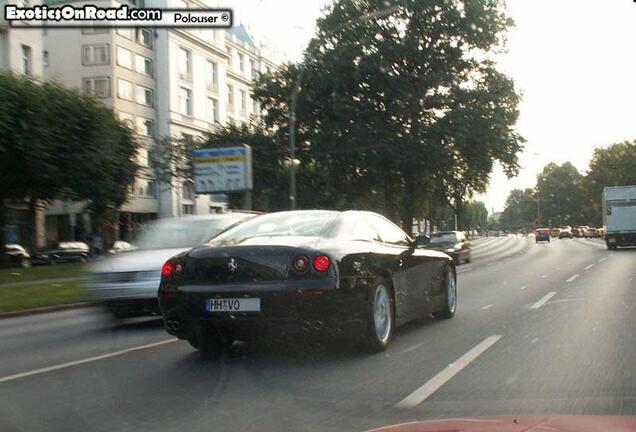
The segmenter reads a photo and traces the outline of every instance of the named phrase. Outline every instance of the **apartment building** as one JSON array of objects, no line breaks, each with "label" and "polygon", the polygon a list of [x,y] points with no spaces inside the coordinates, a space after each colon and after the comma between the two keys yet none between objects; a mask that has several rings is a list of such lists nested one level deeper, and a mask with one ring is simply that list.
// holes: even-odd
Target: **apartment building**
[{"label": "apartment building", "polygon": [[[194,138],[230,122],[249,122],[251,117],[261,115],[260,108],[251,99],[252,85],[255,77],[276,67],[275,63],[262,55],[264,49],[256,45],[243,26],[227,30],[206,28],[194,29],[141,28],[133,29],[54,29],[44,33],[44,42],[47,64],[44,68],[44,77],[81,90],[100,99],[115,111],[121,120],[128,122],[136,133],[142,145],[138,161],[143,168],[131,191],[130,200],[120,210],[116,238],[129,239],[141,222],[155,218],[221,212],[225,206],[225,196],[195,195],[191,179],[174,179],[170,185],[157,183],[153,178],[152,166],[148,166],[148,154],[153,151],[156,140],[162,137]],[[47,210],[50,238],[64,234],[58,225],[71,224],[73,232],[90,230],[90,217],[82,212],[82,205],[57,202]],[[169,8],[196,8],[217,6],[209,3],[178,0],[146,0],[145,6]],[[114,7],[124,2],[134,7],[134,2],[110,0],[72,2],[77,5],[89,3],[105,7]]]},{"label": "apartment building", "polygon": [[[4,18],[4,12],[0,14],[0,71],[28,75],[40,80],[43,76],[43,65],[47,60],[46,51],[43,50],[42,35],[41,28],[11,28]],[[44,214],[39,203],[35,203],[35,227],[31,227],[30,205],[25,201],[11,201],[5,203],[7,207],[7,221],[6,230],[8,243],[20,243],[29,247],[43,247],[45,242],[44,233]],[[19,4],[25,7],[40,4],[41,1],[25,0],[8,3],[12,4]],[[8,2],[4,0],[0,0],[0,10],[4,11],[4,7]]]}]

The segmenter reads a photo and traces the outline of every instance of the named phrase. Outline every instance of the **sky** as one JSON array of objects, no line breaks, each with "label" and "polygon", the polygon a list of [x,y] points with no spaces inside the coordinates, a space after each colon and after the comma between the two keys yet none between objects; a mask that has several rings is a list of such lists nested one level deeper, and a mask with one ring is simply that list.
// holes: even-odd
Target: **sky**
[{"label": "sky", "polygon": [[[559,164],[569,161],[584,173],[594,149],[636,137],[636,4],[631,0],[507,0],[508,10],[516,25],[508,34],[507,52],[499,61],[500,69],[514,79],[517,88],[523,95],[517,129],[526,140],[524,153],[519,154],[521,170],[517,177],[508,180],[499,167],[493,172],[488,192],[477,198],[485,202],[489,211],[502,211],[510,189],[534,186],[537,174],[551,160]],[[298,60],[315,30],[315,21],[329,0],[238,0],[233,2],[237,22],[247,25],[257,39],[275,46],[291,60]]]}]

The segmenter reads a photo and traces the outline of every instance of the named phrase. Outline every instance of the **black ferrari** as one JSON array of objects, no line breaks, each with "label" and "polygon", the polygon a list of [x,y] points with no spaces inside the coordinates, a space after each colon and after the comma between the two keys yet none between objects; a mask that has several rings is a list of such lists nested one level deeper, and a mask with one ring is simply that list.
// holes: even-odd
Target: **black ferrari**
[{"label": "black ferrari", "polygon": [[386,348],[396,327],[411,320],[433,314],[443,318],[453,317],[456,307],[456,274],[453,260],[444,253],[422,248],[430,241],[425,235],[413,240],[398,227],[379,214],[357,211],[342,212],[313,210],[282,212],[262,215],[228,230],[206,244],[173,257],[163,265],[159,301],[167,331],[205,353],[237,340],[243,340],[274,331],[287,335],[306,335],[318,333],[353,338],[378,351]]}]

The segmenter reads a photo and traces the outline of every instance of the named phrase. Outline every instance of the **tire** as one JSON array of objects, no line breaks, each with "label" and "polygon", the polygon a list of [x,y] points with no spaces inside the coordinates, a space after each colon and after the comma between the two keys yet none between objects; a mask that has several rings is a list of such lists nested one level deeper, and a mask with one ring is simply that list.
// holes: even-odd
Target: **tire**
[{"label": "tire", "polygon": [[382,351],[386,349],[392,338],[395,326],[395,309],[393,295],[392,291],[389,285],[383,278],[379,277],[374,282],[370,291],[366,314],[366,327],[365,344],[367,348],[374,352]]},{"label": "tire", "polygon": [[445,285],[444,303],[442,309],[436,314],[439,318],[448,319],[452,318],[455,315],[457,303],[457,285],[455,269],[450,265],[445,272]]},{"label": "tire", "polygon": [[31,263],[29,259],[27,258],[22,258],[20,263],[20,267],[25,269],[31,267]]}]

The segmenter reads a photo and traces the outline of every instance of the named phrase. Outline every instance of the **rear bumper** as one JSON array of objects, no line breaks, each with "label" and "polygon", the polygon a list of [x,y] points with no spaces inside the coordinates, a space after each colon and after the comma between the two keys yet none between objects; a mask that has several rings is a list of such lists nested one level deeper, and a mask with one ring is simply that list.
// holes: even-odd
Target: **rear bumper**
[{"label": "rear bumper", "polygon": [[[212,289],[204,287],[183,287],[169,294],[160,290],[159,303],[168,333],[182,339],[191,339],[202,329],[213,328],[239,339],[271,332],[293,335],[314,334],[321,333],[334,335],[346,333],[359,329],[364,325],[364,315],[367,305],[366,290],[353,288],[335,288],[335,279],[327,278],[320,280],[261,284],[253,285],[219,286]],[[206,310],[206,298],[236,298],[259,297],[261,308],[260,312],[210,312]]]},{"label": "rear bumper", "polygon": [[608,233],[605,238],[608,245],[623,246],[636,246],[636,232],[632,233]]}]

